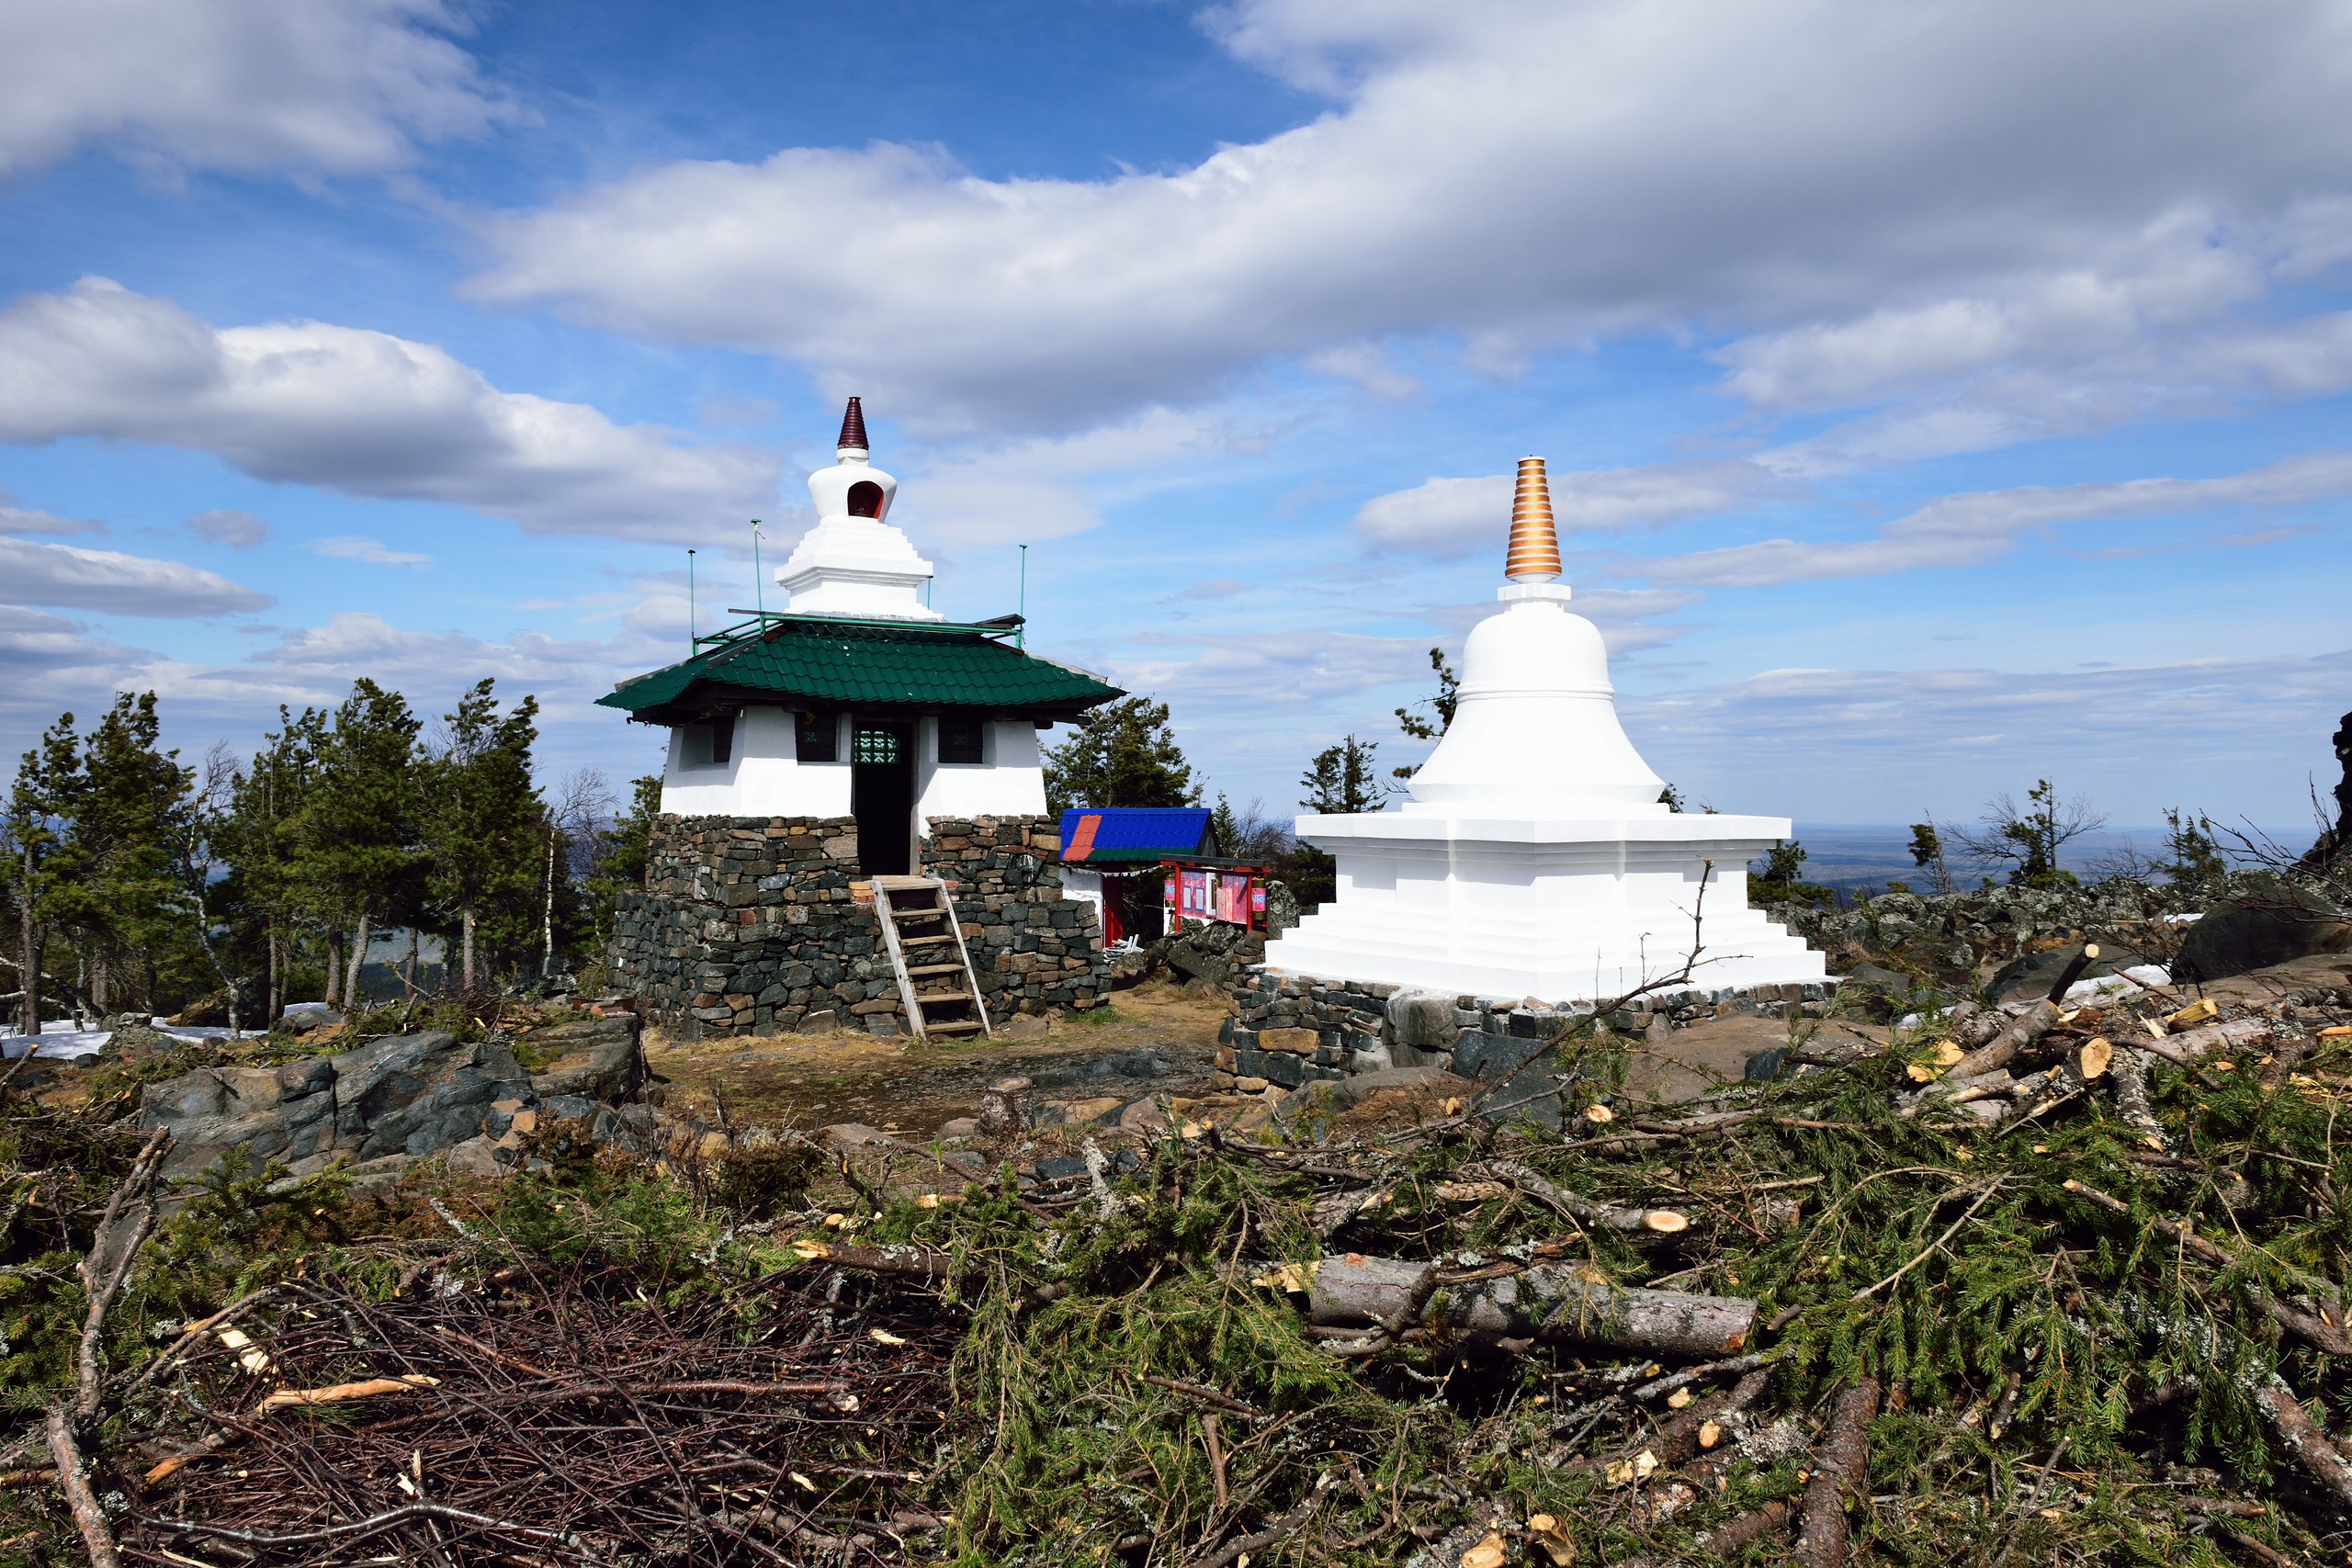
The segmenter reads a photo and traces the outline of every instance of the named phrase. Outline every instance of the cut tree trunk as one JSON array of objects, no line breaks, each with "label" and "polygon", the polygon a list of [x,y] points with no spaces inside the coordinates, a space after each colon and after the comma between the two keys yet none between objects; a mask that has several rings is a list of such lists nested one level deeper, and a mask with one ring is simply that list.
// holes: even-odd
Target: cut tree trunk
[{"label": "cut tree trunk", "polygon": [[[1419,1324],[1478,1340],[1537,1338],[1586,1343],[1672,1356],[1717,1357],[1740,1352],[1752,1332],[1758,1308],[1752,1300],[1620,1287],[1594,1280],[1575,1265],[1538,1266],[1511,1276],[1446,1282],[1441,1275],[1419,1314]],[[1410,1306],[1435,1265],[1349,1255],[1326,1259],[1317,1272],[1310,1299],[1310,1320],[1320,1326],[1374,1329]]]},{"label": "cut tree trunk", "polygon": [[330,933],[327,971],[324,983],[322,999],[328,1007],[341,1006],[342,982],[345,965],[345,938],[340,930]]},{"label": "cut tree trunk", "polygon": [[1867,1427],[1877,1412],[1881,1390],[1877,1379],[1866,1376],[1848,1387],[1838,1397],[1818,1449],[1814,1474],[1804,1495],[1801,1527],[1793,1559],[1803,1568],[1844,1568],[1849,1538],[1849,1504],[1867,1479],[1869,1460]]},{"label": "cut tree trunk", "polygon": [[475,919],[473,908],[469,905],[461,909],[462,985],[469,993],[474,988],[476,978]]},{"label": "cut tree trunk", "polygon": [[2004,1066],[2056,1025],[2061,1010],[2054,1003],[2042,999],[2019,1015],[1988,1043],[1962,1056],[1944,1076],[1948,1080],[1982,1076]]},{"label": "cut tree trunk", "polygon": [[2270,1021],[2258,1017],[2251,1017],[2195,1028],[2161,1039],[2134,1039],[2132,1043],[2183,1066],[2190,1064],[2218,1048],[2248,1045],[2267,1036],[2274,1027]]}]

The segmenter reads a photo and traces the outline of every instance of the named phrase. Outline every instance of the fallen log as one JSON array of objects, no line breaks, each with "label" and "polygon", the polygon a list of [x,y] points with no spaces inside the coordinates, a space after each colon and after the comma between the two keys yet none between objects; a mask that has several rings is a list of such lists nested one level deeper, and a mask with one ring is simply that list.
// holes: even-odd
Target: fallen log
[{"label": "fallen log", "polygon": [[2084,971],[2099,959],[2100,950],[2098,944],[2090,943],[2084,946],[2066,965],[2047,993],[2046,999],[2052,1003],[2063,1004],[2067,991],[2079,980]]},{"label": "fallen log", "polygon": [[[1309,1321],[1324,1327],[1360,1327],[1370,1333],[1407,1314],[1425,1327],[1438,1327],[1479,1341],[1534,1338],[1588,1343],[1660,1355],[1717,1359],[1744,1349],[1753,1330],[1758,1307],[1752,1300],[1616,1286],[1594,1278],[1579,1265],[1539,1265],[1512,1275],[1448,1282],[1436,1264],[1350,1255],[1325,1259],[1316,1276],[1309,1301]],[[1426,1303],[1412,1314],[1415,1296],[1426,1292]]]},{"label": "fallen log", "polygon": [[1652,1455],[1657,1467],[1669,1469],[1682,1465],[1702,1451],[1702,1430],[1747,1410],[1767,1393],[1774,1372],[1770,1368],[1751,1371],[1731,1389],[1692,1403],[1663,1422],[1650,1434],[1629,1441],[1613,1453],[1581,1462],[1580,1468],[1599,1468],[1606,1474],[1619,1473],[1620,1467],[1630,1468],[1644,1451]]},{"label": "fallen log", "polygon": [[1629,1234],[1675,1234],[1689,1228],[1689,1217],[1680,1211],[1662,1206],[1638,1208],[1591,1201],[1560,1187],[1516,1161],[1492,1160],[1465,1167],[1465,1174],[1520,1190],[1563,1215],[1596,1227]]},{"label": "fallen log", "polygon": [[2340,1506],[2352,1506],[2352,1464],[2304,1409],[2290,1387],[2274,1373],[2266,1380],[2251,1382],[2248,1391],[2290,1455],[2296,1460],[2305,1474],[2324,1489]]},{"label": "fallen log", "polygon": [[1869,1454],[1866,1427],[1877,1413],[1881,1390],[1877,1379],[1865,1376],[1848,1387],[1838,1397],[1822,1439],[1814,1473],[1804,1494],[1793,1560],[1804,1568],[1844,1568],[1850,1531],[1847,1510],[1851,1498],[1867,1479]]},{"label": "fallen log", "polygon": [[2146,1077],[2148,1058],[2136,1045],[2129,1045],[2118,1051],[2111,1064],[2110,1077],[2117,1111],[2125,1122],[2142,1135],[2148,1145],[2160,1153],[2170,1147],[2161,1122],[2154,1113],[2149,1095]]},{"label": "fallen log", "polygon": [[1790,1524],[1790,1507],[1785,1502],[1775,1500],[1752,1512],[1736,1517],[1696,1537],[1694,1544],[1714,1555],[1722,1562],[1738,1562],[1748,1547],[1770,1535],[1785,1531]]},{"label": "fallen log", "polygon": [[2274,1028],[2270,1021],[2256,1016],[2194,1028],[2165,1038],[2134,1039],[2132,1043],[2183,1066],[2193,1065],[2197,1060],[2221,1047],[2247,1045],[2267,1036]]},{"label": "fallen log", "polygon": [[1986,1043],[1965,1055],[1942,1076],[1949,1080],[1980,1077],[2004,1066],[2056,1025],[2062,1013],[2057,1005],[2045,999],[2037,1002],[2011,1021]]}]

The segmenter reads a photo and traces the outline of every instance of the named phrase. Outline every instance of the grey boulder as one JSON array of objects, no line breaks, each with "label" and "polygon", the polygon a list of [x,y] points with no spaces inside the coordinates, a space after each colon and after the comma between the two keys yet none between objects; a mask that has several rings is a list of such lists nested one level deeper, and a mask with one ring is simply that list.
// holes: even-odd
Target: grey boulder
[{"label": "grey boulder", "polygon": [[2312,891],[2268,872],[2238,878],[2230,902],[2210,908],[2189,931],[2174,970],[2177,978],[2211,982],[2303,957],[2352,951],[2352,919]]},{"label": "grey boulder", "polygon": [[516,1050],[526,1057],[542,1058],[553,1053],[553,1061],[531,1076],[532,1086],[540,1097],[571,1096],[618,1104],[638,1098],[646,1082],[646,1067],[639,1039],[640,1021],[633,1014],[618,1014],[542,1027],[522,1034],[515,1043]]}]

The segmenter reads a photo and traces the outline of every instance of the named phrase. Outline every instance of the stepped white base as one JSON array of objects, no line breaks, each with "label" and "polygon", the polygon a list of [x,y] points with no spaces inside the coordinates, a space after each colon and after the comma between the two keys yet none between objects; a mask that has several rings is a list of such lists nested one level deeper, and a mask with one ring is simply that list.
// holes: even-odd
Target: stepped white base
[{"label": "stepped white base", "polygon": [[1615,819],[1560,820],[1449,817],[1422,807],[1415,811],[1299,818],[1298,834],[1339,861],[1338,897],[1267,944],[1266,964],[1283,973],[1558,1002],[1611,998],[1679,973],[1698,945],[1687,985],[1702,987],[1739,987],[1823,979],[1825,959],[1747,903],[1747,863],[1791,833],[1790,819],[1714,815],[1642,815]]}]

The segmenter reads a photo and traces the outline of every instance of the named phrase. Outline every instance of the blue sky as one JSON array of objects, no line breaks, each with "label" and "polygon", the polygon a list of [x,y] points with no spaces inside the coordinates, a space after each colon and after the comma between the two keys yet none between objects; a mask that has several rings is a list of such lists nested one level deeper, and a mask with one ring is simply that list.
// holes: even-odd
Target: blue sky
[{"label": "blue sky", "polygon": [[1493,600],[1515,459],[1548,457],[1579,606],[1609,634],[1627,729],[1658,771],[1716,807],[1833,823],[1961,818],[2046,773],[2128,825],[2177,803],[2296,830],[2352,691],[2352,4],[1966,6],[1352,0],[650,6],[369,0],[93,0],[0,13],[0,745],[13,756],[61,709],[155,688],[179,745],[251,747],[281,704],[328,703],[368,673],[436,713],[481,673],[546,703],[549,762],[629,778],[657,749],[592,699],[684,648],[684,549],[696,547],[706,609],[751,602],[747,518],[765,518],[771,567],[808,520],[803,478],[857,391],[950,615],[1009,610],[1027,542],[1032,643],[1165,699],[1214,788],[1284,811],[1307,754],[1351,730],[1411,758],[1390,716]]}]

